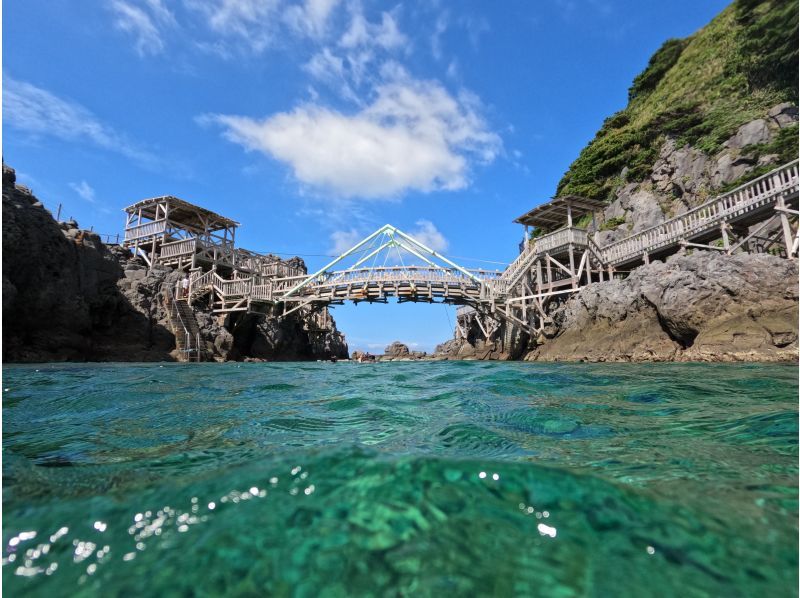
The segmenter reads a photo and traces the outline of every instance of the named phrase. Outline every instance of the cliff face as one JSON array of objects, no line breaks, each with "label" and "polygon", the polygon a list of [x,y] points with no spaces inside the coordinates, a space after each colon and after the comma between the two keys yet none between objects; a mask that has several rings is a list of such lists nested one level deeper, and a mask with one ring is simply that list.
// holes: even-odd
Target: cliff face
[{"label": "cliff face", "polygon": [[[175,339],[170,329],[164,305],[163,287],[174,284],[184,275],[170,270],[154,269],[149,271],[141,261],[122,248],[105,246],[96,234],[78,229],[77,223],[58,223],[29,190],[16,184],[14,170],[3,165],[3,360],[26,362],[63,361],[157,361],[174,359]],[[329,333],[309,333],[302,317],[283,318],[243,316],[220,317],[201,305],[195,312],[208,355],[219,361],[250,358],[272,360],[347,358],[348,352],[346,342],[333,323]]]},{"label": "cliff face", "polygon": [[546,329],[544,342],[526,356],[527,360],[646,361],[773,361],[796,360],[798,356],[798,275],[796,261],[763,254],[725,256],[714,253],[702,253],[689,256],[674,256],[665,262],[654,262],[633,271],[628,278],[586,286],[552,311],[553,324]]},{"label": "cliff face", "polygon": [[[558,185],[557,195],[573,194],[608,201],[594,226],[587,217],[582,223],[602,246],[658,224],[798,157],[798,1],[737,0],[705,27],[689,38],[668,40],[653,56],[629,89],[629,106],[607,119],[592,141],[585,147]],[[762,255],[722,256],[713,251],[656,263],[634,270],[626,280],[593,284],[564,302],[554,298],[548,308],[554,321],[525,358],[537,360],[797,360],[797,261]],[[519,341],[506,354],[495,354],[476,331],[468,330],[467,340],[451,340],[437,348],[438,355],[459,358],[516,358]],[[505,324],[498,334],[499,339],[527,340],[505,333]]]}]

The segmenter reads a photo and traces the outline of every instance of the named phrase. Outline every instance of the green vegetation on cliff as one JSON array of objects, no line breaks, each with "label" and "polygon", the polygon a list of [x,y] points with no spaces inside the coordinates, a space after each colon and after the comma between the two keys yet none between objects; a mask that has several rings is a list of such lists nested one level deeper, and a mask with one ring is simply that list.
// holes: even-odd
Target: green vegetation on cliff
[{"label": "green vegetation on cliff", "polygon": [[[645,70],[635,78],[629,92],[629,105],[606,120],[601,129],[573,163],[558,185],[557,195],[575,194],[605,200],[621,182],[641,182],[649,173],[658,156],[658,151],[666,135],[675,138],[679,146],[689,144],[711,155],[720,150],[723,142],[733,135],[742,124],[764,116],[769,108],[782,102],[797,102],[798,62],[798,0],[736,0],[705,27],[686,39],[670,39],[652,56]],[[793,127],[777,141],[776,153],[789,158],[797,155],[797,128]]]}]

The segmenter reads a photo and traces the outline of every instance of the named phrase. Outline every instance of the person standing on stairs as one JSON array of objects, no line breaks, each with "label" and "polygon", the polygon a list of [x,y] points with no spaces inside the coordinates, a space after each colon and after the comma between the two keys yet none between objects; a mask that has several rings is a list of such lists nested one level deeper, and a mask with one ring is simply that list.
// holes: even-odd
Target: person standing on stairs
[{"label": "person standing on stairs", "polygon": [[189,293],[189,283],[190,283],[188,274],[186,275],[182,281],[181,285],[182,287],[182,298],[184,299],[188,299]]}]

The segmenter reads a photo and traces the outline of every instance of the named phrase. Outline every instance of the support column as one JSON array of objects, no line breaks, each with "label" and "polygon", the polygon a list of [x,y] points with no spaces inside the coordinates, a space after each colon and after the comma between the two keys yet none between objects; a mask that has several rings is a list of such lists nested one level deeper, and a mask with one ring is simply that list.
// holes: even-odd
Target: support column
[{"label": "support column", "polygon": [[572,288],[577,289],[576,273],[575,269],[574,252],[573,245],[571,242],[568,246],[569,259],[570,267],[570,271],[572,279]]},{"label": "support column", "polygon": [[[793,236],[787,213],[783,210],[779,211],[782,227],[785,249],[787,257],[790,257],[793,246]],[[779,196],[777,204],[779,208],[785,208],[784,196]]]},{"label": "support column", "polygon": [[730,243],[727,230],[729,226],[724,222],[720,224],[721,235],[723,242],[723,247],[727,253],[730,248]]},{"label": "support column", "polygon": [[545,256],[546,268],[548,284],[548,292],[552,292],[553,287],[552,272],[550,262],[550,257],[548,252]]},{"label": "support column", "polygon": [[542,291],[542,268],[541,261],[537,257],[536,264],[537,273],[536,288],[536,294],[541,295]]}]

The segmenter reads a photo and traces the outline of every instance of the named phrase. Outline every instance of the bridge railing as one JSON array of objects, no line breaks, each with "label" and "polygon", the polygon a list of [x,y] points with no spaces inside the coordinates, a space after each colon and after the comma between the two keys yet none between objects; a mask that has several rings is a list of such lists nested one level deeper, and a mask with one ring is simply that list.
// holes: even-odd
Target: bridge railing
[{"label": "bridge railing", "polygon": [[403,267],[391,267],[363,268],[326,273],[320,276],[310,286],[314,287],[340,285],[361,282],[434,282],[479,284],[459,270],[417,266],[405,266]]},{"label": "bridge railing", "polygon": [[195,238],[188,239],[162,244],[160,248],[159,257],[162,259],[166,259],[188,254],[189,255],[193,254],[196,250],[198,240]]},{"label": "bridge railing", "polygon": [[160,220],[146,223],[126,228],[125,233],[125,241],[131,241],[160,234],[166,232],[167,220]]},{"label": "bridge railing", "polygon": [[266,284],[256,285],[252,285],[250,295],[251,298],[255,300],[272,301],[273,299],[273,285],[268,283]]},{"label": "bridge railing", "polygon": [[495,284],[494,289],[498,292],[503,292],[503,288],[515,284],[522,273],[527,271],[536,256],[545,254],[570,244],[578,246],[584,246],[588,245],[589,238],[586,230],[573,227],[566,227],[541,236],[529,242],[522,252],[508,267],[501,275],[501,279],[508,285]]},{"label": "bridge railing", "polygon": [[701,232],[721,223],[728,217],[760,207],[780,193],[797,188],[798,182],[798,162],[796,161],[766,174],[731,191],[715,198],[685,213],[602,248],[604,261],[613,264],[623,262]]}]

